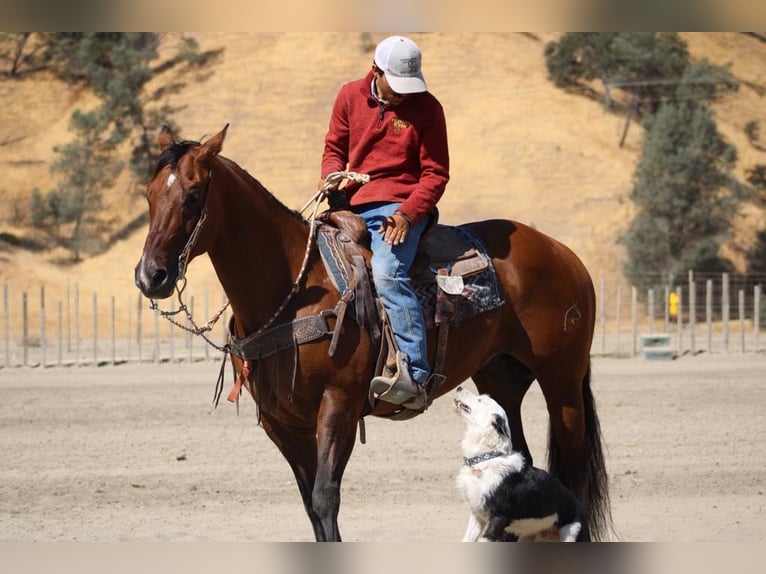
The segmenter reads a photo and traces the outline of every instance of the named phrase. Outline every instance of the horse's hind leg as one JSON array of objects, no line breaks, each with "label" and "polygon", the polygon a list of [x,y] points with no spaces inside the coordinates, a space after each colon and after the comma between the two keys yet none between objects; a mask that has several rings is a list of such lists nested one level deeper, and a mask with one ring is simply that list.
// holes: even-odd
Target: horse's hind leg
[{"label": "horse's hind leg", "polygon": [[473,380],[479,392],[488,394],[504,408],[509,420],[513,448],[524,453],[531,462],[532,458],[524,434],[521,415],[521,405],[524,397],[534,380],[534,375],[523,365],[517,360],[509,355],[499,355],[473,375]]}]

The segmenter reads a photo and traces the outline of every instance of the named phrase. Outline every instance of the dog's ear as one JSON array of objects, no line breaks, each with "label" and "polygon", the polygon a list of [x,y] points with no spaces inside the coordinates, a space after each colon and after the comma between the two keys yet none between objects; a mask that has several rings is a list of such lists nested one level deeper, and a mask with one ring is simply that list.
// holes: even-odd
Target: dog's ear
[{"label": "dog's ear", "polygon": [[506,419],[500,415],[494,414],[492,423],[493,425],[499,435],[504,436],[510,439],[510,431]]}]

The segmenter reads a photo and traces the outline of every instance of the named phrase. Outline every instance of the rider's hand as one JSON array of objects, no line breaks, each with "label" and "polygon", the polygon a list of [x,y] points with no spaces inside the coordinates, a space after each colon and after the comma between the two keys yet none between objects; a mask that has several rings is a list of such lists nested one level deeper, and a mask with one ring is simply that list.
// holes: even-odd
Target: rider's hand
[{"label": "rider's hand", "polygon": [[400,212],[396,212],[384,220],[377,232],[384,234],[384,241],[392,245],[398,245],[404,242],[409,231],[410,227],[410,220]]}]

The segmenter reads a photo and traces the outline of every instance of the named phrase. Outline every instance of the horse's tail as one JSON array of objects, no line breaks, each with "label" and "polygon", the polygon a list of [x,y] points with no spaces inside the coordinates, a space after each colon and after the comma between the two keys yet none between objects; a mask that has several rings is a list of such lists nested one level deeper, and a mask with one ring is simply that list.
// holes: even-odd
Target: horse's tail
[{"label": "horse's tail", "polygon": [[[576,481],[566,479],[561,451],[554,438],[552,428],[549,428],[548,439],[548,469],[551,474],[563,479],[566,484],[581,496],[587,511],[589,528],[592,539],[596,541],[605,540],[607,535],[613,528],[608,488],[608,476],[606,470],[600,425],[590,383],[591,369],[589,364],[582,383],[585,422],[586,458],[584,462],[584,471]],[[577,484],[568,484],[573,481]]]}]

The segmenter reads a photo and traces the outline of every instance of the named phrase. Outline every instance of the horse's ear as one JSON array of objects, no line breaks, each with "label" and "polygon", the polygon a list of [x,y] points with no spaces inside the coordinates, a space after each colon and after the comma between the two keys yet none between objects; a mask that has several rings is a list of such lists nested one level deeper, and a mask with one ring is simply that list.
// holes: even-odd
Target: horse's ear
[{"label": "horse's ear", "polygon": [[158,139],[159,144],[161,152],[164,152],[170,145],[174,143],[175,139],[174,135],[170,127],[166,124],[164,124],[160,132]]},{"label": "horse's ear", "polygon": [[226,134],[229,124],[226,124],[220,132],[209,139],[205,143],[201,145],[198,156],[198,160],[202,162],[207,162],[220,153]]}]

